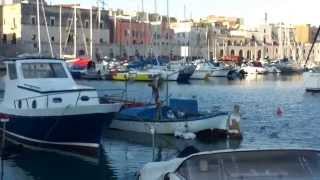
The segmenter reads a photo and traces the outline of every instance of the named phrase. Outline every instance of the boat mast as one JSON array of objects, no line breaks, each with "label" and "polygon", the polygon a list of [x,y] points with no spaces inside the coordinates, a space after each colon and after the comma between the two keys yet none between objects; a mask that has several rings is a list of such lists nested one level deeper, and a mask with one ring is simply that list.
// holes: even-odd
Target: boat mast
[{"label": "boat mast", "polygon": [[61,59],[63,55],[62,54],[62,5],[60,5],[59,16],[59,23],[60,27],[59,28],[59,53]]},{"label": "boat mast", "polygon": [[[168,72],[170,71],[167,71],[167,77],[166,92],[166,104],[168,107],[169,103],[169,87],[168,76]],[[167,25],[168,23],[167,29],[169,35],[170,29],[170,23],[169,8],[169,0],[167,0]],[[171,60],[171,54],[169,51],[169,64]],[[161,29],[162,19],[160,25],[160,31]],[[162,44],[162,43],[163,42],[159,43]]]},{"label": "boat mast", "polygon": [[42,52],[41,42],[41,38],[40,23],[41,25],[40,18],[40,9],[39,0],[36,1],[37,5],[37,21],[38,25],[37,23],[38,29],[38,49],[39,51],[38,52],[40,56]]},{"label": "boat mast", "polygon": [[41,0],[42,13],[43,15],[45,26],[46,31],[48,40],[49,41],[49,45],[52,59],[54,56],[53,49],[50,35],[48,27],[48,23],[47,23],[45,10],[44,5],[44,0]]},{"label": "boat mast", "polygon": [[210,58],[210,45],[209,32],[209,28],[208,25],[206,30],[208,31],[206,32],[207,38],[207,59],[209,62]]},{"label": "boat mast", "polygon": [[74,6],[74,56],[76,59],[77,55],[77,8],[75,4]]},{"label": "boat mast", "polygon": [[306,60],[304,66],[305,69],[306,67],[306,66],[309,60],[311,53],[313,50],[315,44],[319,35],[320,31],[320,25],[319,27],[314,38],[312,45],[310,49]]},{"label": "boat mast", "polygon": [[90,59],[94,58],[93,57],[93,10],[91,6],[90,13]]}]

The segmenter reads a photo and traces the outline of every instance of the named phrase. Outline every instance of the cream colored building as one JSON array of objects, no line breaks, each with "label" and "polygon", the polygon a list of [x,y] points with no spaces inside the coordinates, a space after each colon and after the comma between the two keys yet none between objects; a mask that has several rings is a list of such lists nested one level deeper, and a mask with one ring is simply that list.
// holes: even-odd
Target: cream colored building
[{"label": "cream colored building", "polygon": [[[67,6],[62,6],[61,21],[60,25],[60,6],[44,6],[46,18],[43,18],[43,12],[40,6],[40,27],[42,54],[47,56],[51,55],[50,41],[53,48],[53,56],[60,57],[60,43],[61,45],[62,55],[74,55],[74,38],[77,38],[76,50],[78,56],[80,51],[84,51],[86,55],[90,55],[90,39],[90,10],[77,8],[77,29],[74,28],[74,17],[75,11],[73,7]],[[37,53],[39,48],[38,39],[38,28],[36,5],[29,3],[19,3],[15,4],[12,4],[0,6],[1,18],[2,23],[0,24],[1,40],[0,47],[5,50],[0,52],[2,56],[8,56],[10,57],[25,53]],[[107,51],[110,44],[110,30],[112,25],[110,24],[107,11],[101,11],[101,18],[99,26],[98,23],[98,12],[95,8],[93,11],[93,34],[92,38],[93,42],[93,57],[96,50],[100,52],[99,53]],[[60,26],[61,27],[61,44],[60,42]]]}]

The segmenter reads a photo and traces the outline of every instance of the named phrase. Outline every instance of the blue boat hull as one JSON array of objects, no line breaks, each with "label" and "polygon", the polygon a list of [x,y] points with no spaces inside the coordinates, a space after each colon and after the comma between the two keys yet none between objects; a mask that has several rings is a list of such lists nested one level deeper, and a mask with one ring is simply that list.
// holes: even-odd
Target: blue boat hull
[{"label": "blue boat hull", "polygon": [[192,73],[179,73],[179,75],[177,81],[180,82],[188,82],[190,79],[192,75]]},{"label": "blue boat hull", "polygon": [[38,117],[30,117],[9,115],[10,120],[6,125],[6,133],[8,140],[18,144],[26,145],[26,147],[33,147],[54,150],[63,151],[74,154],[92,157],[97,156],[99,151],[102,130],[105,125],[109,126],[115,114],[113,113],[103,113],[99,114],[74,115],[66,116],[60,116]]}]

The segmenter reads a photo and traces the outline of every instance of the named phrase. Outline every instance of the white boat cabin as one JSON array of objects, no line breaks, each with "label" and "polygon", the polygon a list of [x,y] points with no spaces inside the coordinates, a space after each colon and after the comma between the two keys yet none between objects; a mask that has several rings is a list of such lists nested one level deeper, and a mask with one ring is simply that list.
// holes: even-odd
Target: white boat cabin
[{"label": "white boat cabin", "polygon": [[95,105],[99,104],[97,92],[94,88],[77,85],[67,68],[66,63],[62,60],[55,59],[29,58],[24,58],[20,59],[9,59],[1,61],[1,79],[3,91],[3,96],[1,106],[10,109],[22,110],[31,109],[63,108],[67,107]]}]

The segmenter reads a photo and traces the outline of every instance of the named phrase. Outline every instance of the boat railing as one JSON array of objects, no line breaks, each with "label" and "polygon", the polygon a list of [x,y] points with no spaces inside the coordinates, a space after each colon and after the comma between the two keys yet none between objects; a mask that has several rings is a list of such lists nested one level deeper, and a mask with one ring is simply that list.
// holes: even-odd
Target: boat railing
[{"label": "boat railing", "polygon": [[116,99],[122,99],[125,95],[125,90],[121,89],[99,89],[97,90],[93,89],[89,91],[95,91],[97,92],[97,96],[91,97],[93,96],[85,96],[87,95],[82,96],[84,92],[88,92],[88,90],[79,90],[67,92],[63,92],[51,93],[43,95],[28,97],[14,100],[14,108],[16,109],[20,109],[22,108],[22,104],[25,103],[28,110],[29,108],[36,109],[37,107],[34,100],[40,99],[44,99],[46,109],[47,108],[49,108],[51,98],[49,98],[53,96],[55,97],[51,100],[53,101],[57,101],[57,103],[61,103],[63,101],[60,97],[56,97],[57,95],[68,94],[75,94],[76,92],[77,98],[74,103],[75,107],[79,106],[79,102],[80,100],[84,101],[88,101],[91,99],[98,99],[99,103],[102,104],[113,103],[117,102]]}]

